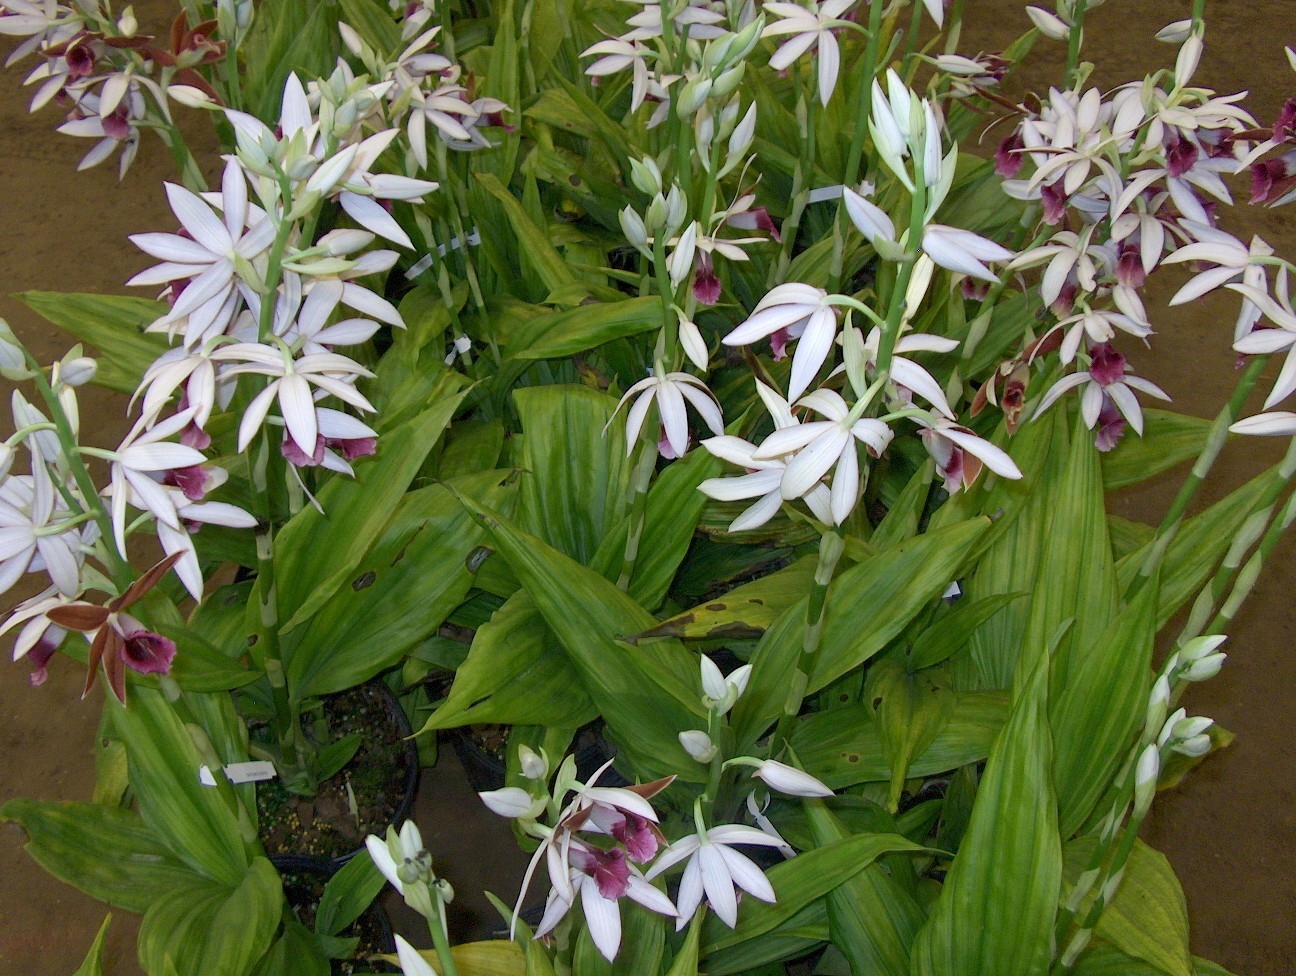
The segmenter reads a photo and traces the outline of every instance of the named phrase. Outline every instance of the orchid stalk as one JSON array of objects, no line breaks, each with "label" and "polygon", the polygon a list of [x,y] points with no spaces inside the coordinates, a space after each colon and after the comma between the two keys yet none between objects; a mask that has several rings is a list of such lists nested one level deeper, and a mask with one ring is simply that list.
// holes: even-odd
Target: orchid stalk
[{"label": "orchid stalk", "polygon": [[1247,364],[1228,402],[1217,415],[1213,422],[1202,449],[1189,474],[1184,481],[1157,529],[1151,546],[1125,596],[1127,600],[1138,592],[1160,565],[1183,520],[1188,508],[1212,467],[1227,439],[1230,426],[1236,422],[1246,401],[1264,369],[1268,356],[1256,356]]},{"label": "orchid stalk", "polygon": [[835,526],[824,532],[820,539],[817,563],[813,583],[806,605],[805,630],[798,662],[792,677],[792,682],[773,739],[772,751],[776,753],[787,743],[794,722],[798,716],[808,690],[808,685],[822,640],[823,629],[827,611],[829,590],[840,559],[845,549],[845,538],[840,527]]}]

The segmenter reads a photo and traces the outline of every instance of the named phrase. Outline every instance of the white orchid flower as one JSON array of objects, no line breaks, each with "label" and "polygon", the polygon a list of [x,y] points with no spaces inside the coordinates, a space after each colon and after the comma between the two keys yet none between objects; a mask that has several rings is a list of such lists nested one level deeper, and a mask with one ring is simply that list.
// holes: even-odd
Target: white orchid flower
[{"label": "white orchid flower", "polygon": [[626,454],[631,454],[637,443],[651,405],[656,402],[667,445],[675,458],[687,453],[689,437],[685,404],[690,404],[714,434],[723,434],[723,419],[719,404],[706,386],[699,378],[683,372],[663,372],[659,363],[651,376],[632,385],[618,403],[609,424],[629,399],[635,398],[626,417]]},{"label": "white orchid flower", "polygon": [[840,67],[840,49],[833,31],[848,23],[840,19],[854,4],[856,0],[826,0],[810,9],[791,2],[766,2],[763,8],[780,19],[763,28],[762,37],[792,34],[776,51],[769,61],[770,66],[778,71],[784,71],[798,58],[813,48],[818,52],[818,92],[821,103],[826,107],[835,88]]},{"label": "white orchid flower", "polygon": [[646,876],[651,881],[682,861],[689,859],[679,885],[677,931],[688,924],[704,896],[717,916],[731,929],[737,924],[737,889],[767,903],[776,902],[775,892],[760,868],[746,856],[733,849],[734,845],[781,846],[781,841],[755,828],[733,824],[726,824],[686,836],[672,844],[655,863]]}]

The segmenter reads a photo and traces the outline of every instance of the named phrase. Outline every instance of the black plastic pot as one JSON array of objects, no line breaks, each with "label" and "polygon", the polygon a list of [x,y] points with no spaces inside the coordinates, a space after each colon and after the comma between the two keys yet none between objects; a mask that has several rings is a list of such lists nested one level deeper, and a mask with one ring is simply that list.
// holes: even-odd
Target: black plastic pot
[{"label": "black plastic pot", "polygon": [[[376,679],[362,687],[374,695],[386,716],[388,729],[392,730],[389,744],[404,757],[402,781],[391,784],[387,791],[398,796],[394,809],[387,823],[368,825],[365,829],[373,833],[382,834],[388,824],[398,827],[409,817],[416,797],[420,772],[417,746],[411,737],[412,731],[409,721],[397,698],[382,680]],[[322,852],[283,850],[287,845],[281,833],[276,845],[280,848],[271,858],[300,856],[309,859],[320,857],[330,864],[330,871],[336,871],[363,849],[363,838],[352,848],[344,853],[329,857]],[[364,762],[359,754],[347,768],[359,768],[351,764]]]},{"label": "black plastic pot", "polygon": [[[452,745],[462,764],[469,781],[475,791],[484,792],[500,789],[505,785],[506,767],[504,760],[483,746],[474,735],[471,727],[450,730]],[[576,752],[577,775],[586,780],[617,753],[615,748],[598,730],[587,727],[587,744]],[[613,769],[609,767],[600,778],[599,786],[625,786],[629,783]]]}]

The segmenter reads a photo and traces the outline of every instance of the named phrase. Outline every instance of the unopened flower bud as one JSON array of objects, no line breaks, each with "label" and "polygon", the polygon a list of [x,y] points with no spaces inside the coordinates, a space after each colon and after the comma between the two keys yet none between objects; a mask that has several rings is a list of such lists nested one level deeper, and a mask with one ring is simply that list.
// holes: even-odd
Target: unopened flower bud
[{"label": "unopened flower bud", "polygon": [[1181,671],[1180,676],[1184,681],[1195,682],[1207,680],[1218,674],[1227,655],[1222,652],[1208,655],[1194,662],[1189,666]]},{"label": "unopened flower bud", "polygon": [[1191,663],[1210,654],[1218,649],[1227,639],[1226,635],[1208,635],[1195,638],[1187,642],[1179,651],[1180,659],[1186,663]]},{"label": "unopened flower bud", "polygon": [[66,359],[56,365],[55,370],[54,381],[72,387],[79,387],[91,381],[97,373],[97,365],[94,359],[84,356],[78,356],[71,359]]},{"label": "unopened flower bud", "polygon": [[448,904],[452,902],[454,897],[454,892],[453,888],[449,882],[443,878],[438,878],[435,883],[440,898],[443,903]]},{"label": "unopened flower bud", "polygon": [[1204,756],[1211,750],[1212,742],[1208,734],[1199,734],[1175,743],[1172,747],[1173,750],[1189,757],[1196,758]]},{"label": "unopened flower bud", "polygon": [[668,271],[672,286],[676,288],[687,278],[693,269],[696,246],[698,223],[695,221],[690,223],[679,239],[668,263]]},{"label": "unopened flower bud", "polygon": [[627,206],[624,210],[620,211],[619,218],[621,228],[628,242],[638,250],[648,253],[648,234],[643,220],[632,207]]},{"label": "unopened flower bud", "polygon": [[195,86],[181,85],[171,85],[166,90],[167,97],[173,101],[190,108],[214,107],[215,104],[207,93]]},{"label": "unopened flower bud", "polygon": [[682,746],[689,755],[699,763],[707,764],[716,756],[717,750],[707,733],[701,730],[689,730],[679,733],[678,738]]},{"label": "unopened flower bud", "polygon": [[630,159],[631,175],[632,182],[640,191],[649,196],[655,196],[663,193],[663,187],[661,174],[656,162],[650,157],[646,157],[642,160]]},{"label": "unopened flower bud", "polygon": [[14,382],[28,378],[31,374],[27,366],[22,346],[4,319],[0,318],[0,375]]},{"label": "unopened flower bud", "polygon": [[766,760],[758,766],[752,774],[754,778],[758,778],[771,788],[789,795],[808,797],[826,797],[834,795],[832,791],[816,778],[799,769],[774,760]]},{"label": "unopened flower bud", "polygon": [[138,22],[133,11],[133,6],[127,5],[117,23],[117,27],[123,37],[132,37],[138,29]]},{"label": "unopened flower bud", "polygon": [[1149,696],[1144,732],[1145,736],[1157,734],[1164,724],[1168,709],[1170,698],[1170,689],[1168,680],[1165,675],[1159,675]]},{"label": "unopened flower bud", "polygon": [[542,753],[538,753],[524,744],[519,744],[518,755],[519,764],[523,777],[529,780],[542,780],[546,777],[548,770],[548,762]]},{"label": "unopened flower bud", "polygon": [[668,223],[669,214],[668,203],[662,195],[658,194],[651,201],[645,213],[643,222],[649,233],[655,237],[664,233]]},{"label": "unopened flower bud", "polygon": [[492,813],[508,818],[533,818],[540,811],[536,809],[537,802],[543,810],[543,800],[533,799],[529,793],[518,787],[506,787],[501,789],[477,794]]},{"label": "unopened flower bud", "polygon": [[716,99],[722,99],[727,97],[739,88],[745,75],[745,63],[740,62],[727,70],[716,79],[710,90],[710,96]]},{"label": "unopened flower bud", "polygon": [[687,201],[678,184],[672,186],[666,198],[666,218],[665,233],[668,238],[674,236],[683,225],[687,212]]},{"label": "unopened flower bud", "polygon": [[699,77],[686,82],[677,99],[676,105],[678,113],[681,118],[688,118],[703,105],[710,94],[714,83],[707,77]]},{"label": "unopened flower bud", "polygon": [[1203,733],[1213,725],[1213,720],[1203,716],[1182,719],[1176,723],[1172,732],[1173,738],[1185,740],[1193,738]]},{"label": "unopened flower bud", "polygon": [[1156,40],[1167,43],[1182,43],[1190,35],[1193,21],[1189,18],[1172,22],[1161,28],[1155,35]]},{"label": "unopened flower bud", "polygon": [[1164,746],[1173,736],[1175,727],[1178,723],[1186,718],[1186,709],[1181,707],[1170,714],[1163,724],[1157,739],[1157,743],[1158,747]]},{"label": "unopened flower bud", "polygon": [[1134,792],[1134,816],[1139,817],[1145,815],[1150,806],[1156,791],[1157,782],[1160,771],[1160,752],[1154,744],[1148,744],[1140,755],[1136,769]]},{"label": "unopened flower bud", "polygon": [[1070,27],[1056,15],[1039,7],[1027,6],[1026,12],[1037,29],[1048,38],[1059,41],[1069,38]]}]

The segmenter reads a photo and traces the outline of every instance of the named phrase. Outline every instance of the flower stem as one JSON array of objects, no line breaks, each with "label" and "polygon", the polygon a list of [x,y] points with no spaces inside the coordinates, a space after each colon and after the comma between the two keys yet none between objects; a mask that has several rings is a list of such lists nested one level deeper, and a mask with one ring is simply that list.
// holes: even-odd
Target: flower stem
[{"label": "flower stem", "polygon": [[429,930],[441,965],[441,976],[457,976],[457,970],[448,938],[446,929],[445,902],[441,893],[439,886],[434,884],[432,888],[437,917],[435,921],[429,918],[428,923]]},{"label": "flower stem", "polygon": [[655,466],[657,451],[650,437],[641,437],[640,456],[633,474],[633,499],[621,571],[616,586],[624,592],[628,590],[636,563],[645,522],[647,496]]},{"label": "flower stem", "polygon": [[1068,88],[1074,87],[1079,79],[1079,57],[1083,39],[1085,14],[1088,0],[1077,0],[1074,12],[1074,20],[1068,38],[1068,57],[1065,78],[1065,83]]},{"label": "flower stem", "polygon": [[1189,475],[1185,480],[1158,528],[1138,575],[1132,582],[1125,596],[1126,603],[1138,592],[1160,565],[1183,520],[1189,506],[1218,456],[1228,436],[1229,428],[1235,421],[1265,367],[1268,356],[1257,356],[1250,361],[1229,401],[1216,417],[1208,434],[1206,442]]},{"label": "flower stem", "polygon": [[792,724],[800,713],[821,642],[826,615],[828,591],[844,548],[844,537],[839,527],[833,527],[824,533],[820,541],[818,559],[813,583],[806,606],[806,623],[801,652],[771,749],[771,755],[777,753],[786,743],[790,735]]}]

